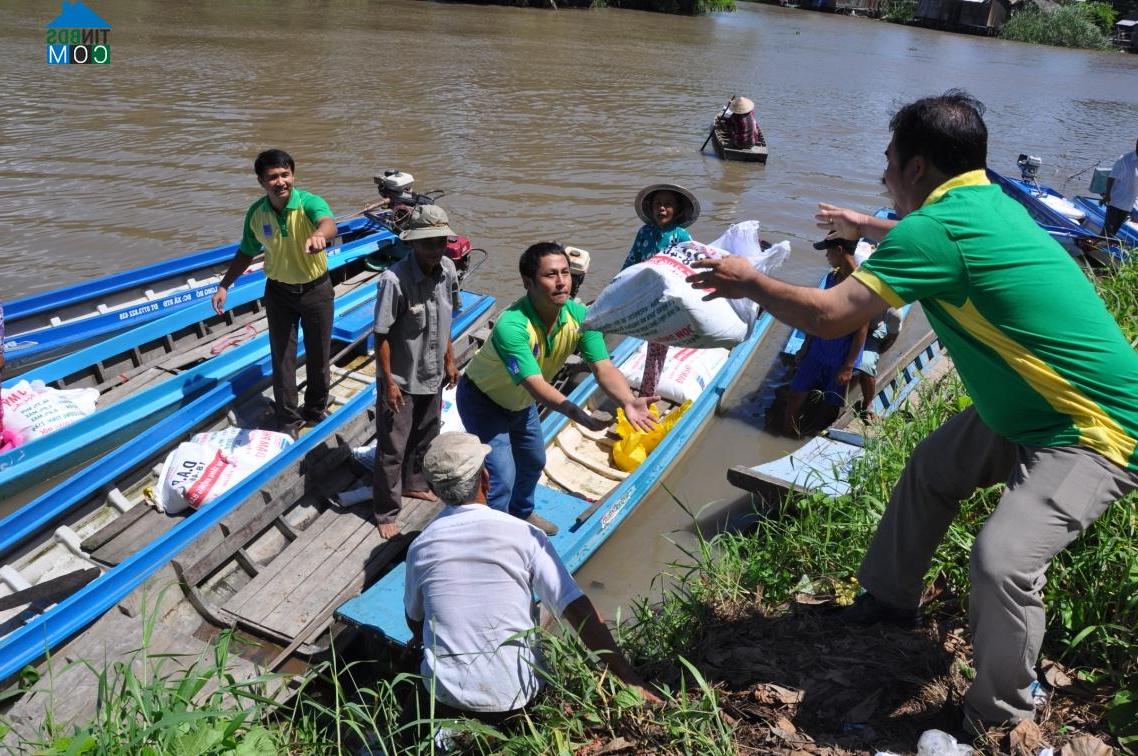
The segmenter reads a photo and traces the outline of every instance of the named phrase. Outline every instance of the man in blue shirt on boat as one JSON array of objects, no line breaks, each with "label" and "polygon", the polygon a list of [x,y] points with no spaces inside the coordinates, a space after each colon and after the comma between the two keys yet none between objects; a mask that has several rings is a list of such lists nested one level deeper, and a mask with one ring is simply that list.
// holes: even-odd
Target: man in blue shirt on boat
[{"label": "man in blue shirt on boat", "polygon": [[[218,315],[224,312],[228,289],[249,266],[255,256],[263,251],[266,278],[265,303],[271,354],[273,390],[278,426],[295,437],[304,425],[317,423],[325,416],[330,384],[330,361],[334,292],[329,276],[325,249],[338,233],[329,205],[320,197],[294,187],[295,160],[283,150],[271,149],[259,153],[253,167],[266,195],[252,204],[245,215],[242,242],[211,301]],[[307,368],[304,407],[298,407],[297,370],[297,326],[303,326]]]}]

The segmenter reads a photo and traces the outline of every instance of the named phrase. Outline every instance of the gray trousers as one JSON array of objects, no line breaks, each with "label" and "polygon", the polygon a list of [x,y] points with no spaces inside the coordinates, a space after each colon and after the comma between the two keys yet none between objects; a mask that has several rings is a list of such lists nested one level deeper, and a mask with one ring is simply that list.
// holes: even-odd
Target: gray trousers
[{"label": "gray trousers", "polygon": [[330,387],[331,340],[334,315],[334,288],[327,273],[312,282],[300,285],[290,285],[271,280],[266,281],[265,299],[271,355],[273,388],[276,416],[281,425],[294,424],[304,419],[298,407],[298,391],[296,379],[298,325],[303,327],[304,335],[306,378],[304,408],[306,414],[315,415],[326,409]]},{"label": "gray trousers", "polygon": [[401,410],[394,412],[383,402],[382,375],[379,382],[380,389],[377,404],[377,442],[374,468],[373,501],[379,523],[393,522],[400,509],[403,490],[428,490],[428,484],[421,470],[422,460],[431,442],[439,435],[442,403],[441,392],[429,395],[403,394],[404,402]]},{"label": "gray trousers", "polygon": [[887,603],[902,608],[918,607],[925,573],[961,502],[978,488],[1006,482],[1007,488],[977,537],[971,553],[970,621],[974,651],[975,678],[964,699],[967,710],[987,723],[1033,718],[1033,705],[1029,690],[1046,625],[1041,593],[1050,561],[1098,518],[1110,504],[1138,487],[1138,475],[1082,447],[1027,447],[1007,440],[987,427],[972,407],[946,422],[918,445],[906,466],[861,565],[858,577],[865,589]]}]

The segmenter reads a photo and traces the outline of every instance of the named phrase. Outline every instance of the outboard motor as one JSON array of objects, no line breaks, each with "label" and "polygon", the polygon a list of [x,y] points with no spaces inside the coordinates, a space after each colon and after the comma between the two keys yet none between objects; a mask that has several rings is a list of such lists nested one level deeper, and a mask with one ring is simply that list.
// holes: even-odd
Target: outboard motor
[{"label": "outboard motor", "polygon": [[1020,154],[1017,160],[1017,164],[1020,169],[1022,180],[1034,183],[1037,181],[1037,175],[1042,162],[1039,157],[1025,154]]},{"label": "outboard motor", "polygon": [[578,292],[588,271],[590,263],[590,253],[586,250],[570,246],[566,246],[565,250],[569,257],[570,263],[571,286],[570,297],[577,298]]}]

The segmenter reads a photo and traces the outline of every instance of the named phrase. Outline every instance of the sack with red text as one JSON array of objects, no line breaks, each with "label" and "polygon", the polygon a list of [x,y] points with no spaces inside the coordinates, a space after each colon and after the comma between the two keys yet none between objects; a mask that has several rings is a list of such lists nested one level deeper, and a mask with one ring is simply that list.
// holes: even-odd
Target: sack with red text
[{"label": "sack with red text", "polygon": [[[671,348],[668,352],[656,384],[655,393],[661,397],[677,404],[695,400],[713,380],[728,358],[729,351],[724,349]],[[646,360],[647,344],[645,343],[619,367],[632,389],[639,390]]]},{"label": "sack with red text", "polygon": [[[674,245],[643,262],[621,270],[589,308],[584,328],[636,337],[673,346],[700,348],[731,347],[746,339],[757,318],[758,308],[753,302],[722,299],[704,301],[705,291],[693,289],[686,279],[698,270],[691,266],[699,260],[723,258],[734,251],[692,241]],[[742,251],[755,267],[764,273],[774,269],[789,254],[789,243],[785,242],[763,249],[757,239],[758,223],[752,220],[746,228],[721,236]]]},{"label": "sack with red text", "polygon": [[98,389],[90,388],[61,390],[46,386],[42,381],[19,380],[9,388],[4,388],[2,394],[4,427],[21,437],[26,442],[39,438],[59,429],[64,428],[95,412],[100,395]]},{"label": "sack with red text", "polygon": [[293,441],[287,434],[255,429],[228,428],[223,430],[196,434],[190,442],[184,442],[168,455],[161,470],[154,503],[159,510],[173,514],[189,509],[196,509],[214,500],[232,488],[278,454]]}]

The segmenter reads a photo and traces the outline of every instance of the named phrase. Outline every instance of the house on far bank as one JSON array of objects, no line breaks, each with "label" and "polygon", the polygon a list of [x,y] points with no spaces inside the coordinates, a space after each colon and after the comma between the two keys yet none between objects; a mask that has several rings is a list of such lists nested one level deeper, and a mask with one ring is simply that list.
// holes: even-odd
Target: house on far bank
[{"label": "house on far bank", "polygon": [[[998,34],[1013,8],[1022,4],[1025,0],[918,0],[913,20],[919,25],[942,29],[992,35]],[[1055,5],[1049,0],[1034,0],[1037,5]]]},{"label": "house on far bank", "polygon": [[1123,49],[1131,53],[1138,53],[1138,19],[1123,19],[1116,23],[1114,29],[1114,42]]}]

